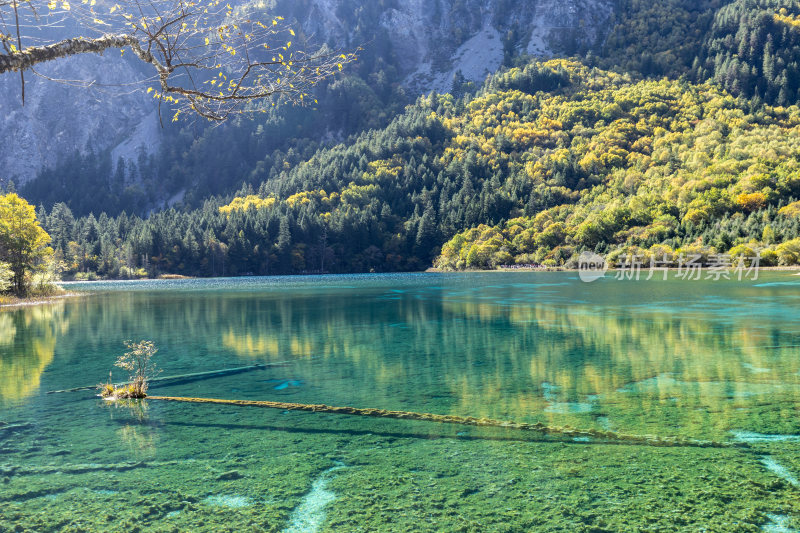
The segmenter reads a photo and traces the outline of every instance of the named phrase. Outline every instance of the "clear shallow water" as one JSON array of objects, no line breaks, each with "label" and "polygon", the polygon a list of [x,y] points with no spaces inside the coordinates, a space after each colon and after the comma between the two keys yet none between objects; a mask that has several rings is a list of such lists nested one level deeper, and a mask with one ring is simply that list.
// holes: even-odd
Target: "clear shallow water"
[{"label": "clear shallow water", "polygon": [[[585,285],[572,273],[491,273],[355,276],[78,284],[67,287],[90,295],[50,305],[0,312],[0,531],[18,526],[34,530],[312,530],[508,530],[751,530],[800,527],[800,445],[800,278],[787,273],[762,274],[756,282],[618,281],[608,279]],[[262,362],[286,362],[267,369],[152,388],[151,394],[345,405],[485,417],[633,433],[745,442],[750,449],[661,448],[546,438],[505,430],[220,406],[147,402],[131,407],[106,404],[86,392],[46,395],[46,391],[104,382],[126,339],[151,339],[160,347],[156,360],[166,376],[236,367]]]}]

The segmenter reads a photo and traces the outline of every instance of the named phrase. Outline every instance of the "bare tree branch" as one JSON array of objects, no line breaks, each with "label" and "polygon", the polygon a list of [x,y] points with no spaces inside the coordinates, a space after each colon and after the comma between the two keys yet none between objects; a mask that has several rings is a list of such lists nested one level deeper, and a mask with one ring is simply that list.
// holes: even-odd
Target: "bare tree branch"
[{"label": "bare tree branch", "polygon": [[[153,68],[157,83],[146,88],[155,98],[174,107],[174,121],[184,112],[191,112],[212,120],[224,120],[233,113],[259,111],[279,97],[302,105],[313,99],[314,86],[343,69],[343,65],[355,60],[357,55],[323,48],[315,52],[304,51],[293,42],[303,40],[279,17],[265,18],[265,13],[253,7],[234,8],[217,0],[200,3],[193,0],[122,0],[121,4],[102,7],[109,12],[101,16],[96,0],[82,0],[79,6],[70,6],[68,0],[46,0],[50,14],[68,15],[89,33],[97,33],[96,37],[77,37],[22,49],[20,30],[14,35],[0,34],[0,74],[31,69],[38,64],[86,53],[102,53],[109,49],[131,49],[136,57]],[[40,27],[48,27],[49,22],[41,22],[31,1],[27,2]],[[17,2],[0,3],[0,17],[5,5],[17,9]]]},{"label": "bare tree branch", "polygon": [[101,53],[110,48],[121,48],[135,46],[140,49],[138,40],[128,35],[105,35],[95,39],[86,39],[81,37],[65,40],[51,45],[27,48],[20,53],[0,54],[0,73],[15,71],[24,71],[38,64],[74,55],[88,53]]}]

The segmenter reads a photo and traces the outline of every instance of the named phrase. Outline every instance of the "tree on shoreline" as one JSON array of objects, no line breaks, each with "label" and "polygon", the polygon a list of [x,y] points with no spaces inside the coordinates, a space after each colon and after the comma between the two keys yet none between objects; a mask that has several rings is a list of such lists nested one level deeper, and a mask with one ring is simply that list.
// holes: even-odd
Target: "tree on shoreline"
[{"label": "tree on shoreline", "polygon": [[[222,121],[234,113],[257,111],[264,108],[264,102],[275,97],[301,104],[307,103],[316,84],[342,70],[344,64],[355,60],[355,54],[335,51],[325,46],[314,51],[278,16],[265,18],[263,8],[247,5],[233,7],[218,0],[203,2],[192,0],[124,0],[111,4],[94,0],[84,0],[72,6],[68,0],[30,0],[23,3],[16,0],[0,0],[0,74],[20,71],[22,82],[22,100],[24,105],[24,72],[46,62],[87,53],[102,53],[110,49],[129,50],[153,71],[149,78],[141,81],[141,89],[174,108],[173,121],[183,112],[192,112],[213,121]],[[42,39],[41,32],[64,24],[76,28],[80,35],[50,42]],[[87,87],[93,80],[85,80]]]},{"label": "tree on shoreline", "polygon": [[12,273],[11,282],[11,289],[17,296],[24,296],[28,293],[29,274],[39,268],[45,259],[53,254],[53,250],[49,247],[50,237],[42,228],[37,220],[34,207],[25,200],[13,192],[0,197],[0,262],[7,262]]},{"label": "tree on shoreline", "polygon": [[4,262],[0,262],[0,293],[4,292],[11,288],[12,282],[13,272],[8,264]]}]

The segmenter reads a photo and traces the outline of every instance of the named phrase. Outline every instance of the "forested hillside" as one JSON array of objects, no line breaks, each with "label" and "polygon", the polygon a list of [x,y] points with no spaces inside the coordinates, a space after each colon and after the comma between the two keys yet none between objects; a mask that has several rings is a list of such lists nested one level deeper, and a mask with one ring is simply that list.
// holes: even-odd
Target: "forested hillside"
[{"label": "forested hillside", "polygon": [[[800,3],[786,0],[671,1],[657,4],[620,0],[608,37],[576,59],[540,61],[518,55],[528,38],[519,27],[505,35],[506,67],[480,87],[455,77],[452,94],[428,94],[403,110],[410,97],[400,82],[389,40],[377,40],[356,68],[321,90],[319,109],[279,107],[270,113],[208,129],[190,123],[174,130],[155,155],[142,155],[137,164],[116,165],[104,151],[77,155],[29,184],[21,192],[44,207],[39,212],[69,275],[123,277],[171,273],[198,275],[416,270],[435,264],[443,268],[486,268],[515,263],[569,264],[583,250],[652,254],[672,251],[762,253],[763,264],[795,264],[800,253],[800,171],[798,167]],[[387,3],[354,12],[361,32]]]},{"label": "forested hillside", "polygon": [[614,20],[608,36],[598,49],[589,51],[588,58],[590,62],[600,67],[643,76],[669,76],[675,78],[687,73],[691,67],[694,59],[699,56],[718,9],[732,0],[664,0],[657,2],[646,0],[617,0]]},{"label": "forested hillside", "polygon": [[[463,14],[468,4],[450,3],[427,14],[429,26],[440,28],[423,39],[418,30],[406,40],[391,34],[397,24],[390,19],[401,15],[398,2],[350,3],[335,13],[337,27],[326,30],[333,43],[346,41],[349,46],[364,45],[357,62],[337,79],[319,88],[318,105],[311,108],[278,106],[265,115],[238,118],[220,127],[196,122],[164,124],[155,149],[132,159],[115,159],[112,150],[92,145],[63,157],[56,166],[43,170],[20,190],[26,198],[49,209],[56,203],[65,202],[76,215],[134,213],[140,216],[169,204],[195,209],[212,195],[230,194],[247,183],[257,188],[262,181],[274,178],[272,161],[286,154],[292,163],[309,158],[318,148],[332,145],[365,130],[383,128],[416,98],[416,77],[408,75],[411,68],[422,68],[422,54],[441,67],[449,62],[442,48],[455,48],[481,27],[477,18]],[[664,77],[712,82],[754,102],[787,105],[798,102],[800,87],[798,48],[800,10],[796,1],[778,0],[672,0],[654,3],[641,0],[618,0],[607,31],[594,43],[574,29],[550,32],[559,54],[576,54],[583,63],[642,79]],[[500,46],[505,67],[523,66],[532,60],[526,54],[535,36],[527,22],[540,16],[539,2],[518,12],[512,1],[497,1],[485,8],[492,28],[502,28],[501,42],[482,46]],[[308,17],[317,12],[320,2],[281,3],[275,7],[307,25],[310,34],[318,30]],[[458,96],[476,91],[481,86],[456,72],[446,90]],[[578,2],[579,9],[602,11],[603,3]]]},{"label": "forested hillside", "polygon": [[[458,234],[445,245],[437,265],[448,268],[487,267],[511,263],[563,264],[583,249],[647,256],[678,253],[753,255],[761,250],[765,264],[795,264],[798,256],[798,204],[793,202],[800,192],[799,111],[796,105],[790,108],[762,106],[753,112],[746,101],[737,99],[710,85],[697,85],[663,80],[626,83],[609,76],[599,88],[593,81],[569,97],[546,97],[524,115],[525,103],[536,96],[504,91],[476,99],[468,106],[469,114],[452,121],[461,129],[462,146],[480,146],[489,157],[508,160],[534,187],[530,201],[518,206],[525,216],[510,215],[501,225],[482,225]],[[509,159],[491,149],[491,134],[511,139]],[[535,133],[534,147],[513,143],[527,130]]]},{"label": "forested hillside", "polygon": [[701,52],[693,62],[692,73],[696,80],[711,80],[727,89],[733,94],[753,98],[756,103],[764,101],[781,105],[793,104],[800,100],[800,6],[796,1],[774,0],[738,0],[718,10]]},{"label": "forested hillside", "polygon": [[[63,201],[78,215],[127,212],[142,215],[165,204],[197,208],[211,195],[230,194],[246,183],[257,185],[270,176],[259,170],[275,150],[305,152],[309,146],[329,146],[368,129],[383,128],[419,96],[434,90],[441,92],[476,90],[488,75],[526,53],[534,42],[537,53],[564,55],[586,52],[605,34],[613,0],[439,0],[430,3],[413,0],[285,0],[264,3],[236,0],[232,5],[253,4],[261,16],[283,15],[296,32],[296,45],[313,50],[321,45],[358,53],[358,61],[347,66],[342,74],[319,85],[315,99],[318,103],[307,108],[291,107],[280,101],[265,114],[240,117],[221,126],[188,118],[174,125],[139,90],[133,106],[130,95],[97,94],[42,80],[29,81],[29,104],[23,109],[14,98],[0,102],[0,132],[21,141],[7,153],[0,153],[0,180],[16,176],[26,199],[49,208]],[[92,71],[106,71],[105,63],[120,63],[118,58],[88,56],[94,67],[77,68],[72,59],[52,63],[51,77],[91,76]],[[93,103],[81,114],[71,109],[88,99]],[[133,81],[133,73],[119,73],[116,82]],[[46,144],[47,150],[30,150],[26,146]],[[12,80],[6,77],[7,92],[13,95]],[[58,101],[69,101],[72,106],[55,106]],[[124,115],[126,127],[116,125]],[[42,169],[36,161],[47,163]]]},{"label": "forested hillside", "polygon": [[199,275],[413,270],[428,267],[444,247],[436,263],[443,268],[488,267],[516,263],[566,264],[582,250],[661,252],[665,250],[750,253],[761,251],[766,264],[795,264],[800,249],[797,199],[800,195],[800,108],[753,105],[712,85],[666,80],[638,80],[571,61],[556,60],[515,68],[494,77],[479,94],[457,100],[449,95],[423,97],[384,129],[362,134],[351,143],[320,151],[302,163],[284,156],[271,161],[271,175],[256,189],[247,186],[233,201],[209,200],[196,211],[165,210],[144,220],[132,216],[74,218],[64,204],[40,215],[69,272],[116,276],[168,273]]}]

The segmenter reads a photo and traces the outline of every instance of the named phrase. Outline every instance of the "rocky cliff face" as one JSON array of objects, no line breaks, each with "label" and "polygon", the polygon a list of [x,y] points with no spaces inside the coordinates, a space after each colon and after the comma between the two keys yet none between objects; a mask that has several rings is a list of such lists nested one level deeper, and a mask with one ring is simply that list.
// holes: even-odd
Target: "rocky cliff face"
[{"label": "rocky cliff face", "polygon": [[[389,37],[399,69],[406,74],[406,85],[423,93],[432,89],[443,93],[450,90],[454,73],[461,71],[466,80],[481,81],[500,66],[506,51],[518,54],[522,52],[540,56],[569,55],[579,49],[592,48],[602,39],[613,10],[613,0],[397,0],[384,3],[375,22],[374,33],[383,32]],[[307,18],[298,17],[307,34],[320,36],[327,40],[346,42],[352,40],[353,28],[347,24],[350,17],[347,0],[309,0],[307,4]]]},{"label": "rocky cliff face", "polygon": [[17,73],[0,76],[0,90],[4,96],[0,104],[0,134],[4,140],[5,149],[0,152],[0,179],[15,177],[20,184],[34,177],[38,170],[46,166],[52,166],[65,154],[84,151],[89,147],[100,150],[121,146],[116,155],[133,159],[140,145],[151,151],[158,141],[157,121],[153,116],[154,105],[152,99],[146,98],[142,85],[126,85],[144,78],[135,61],[120,57],[119,51],[109,51],[103,56],[89,55],[70,58],[42,66],[36,71],[51,78],[63,80],[89,80],[93,84],[88,87],[69,81],[50,81],[30,72],[26,72],[25,105],[21,103],[20,78]]},{"label": "rocky cliff face", "polygon": [[[500,67],[505,54],[529,53],[542,56],[569,55],[580,49],[593,47],[602,39],[613,9],[613,0],[296,0],[289,9],[306,34],[319,41],[360,45],[355,35],[380,35],[390,42],[394,64],[409,89],[421,93],[430,91],[449,92],[455,74],[460,73],[468,81],[480,81]],[[92,147],[96,150],[112,149],[113,158],[135,159],[142,148],[149,153],[157,146],[160,130],[154,102],[128,84],[143,77],[143,71],[133,58],[122,58],[114,50],[103,56],[76,57],[42,67],[41,71],[54,78],[94,80],[96,85],[89,89],[48,81],[27,73],[26,105],[22,108],[19,96],[19,76],[6,74],[0,81],[0,90],[4,96],[0,104],[0,132],[7,148],[0,153],[0,179],[14,177],[22,183],[33,177],[41,167],[54,165],[62,155]],[[375,16],[358,22],[369,27],[353,28],[354,14],[367,1],[376,3],[369,8]]]}]

